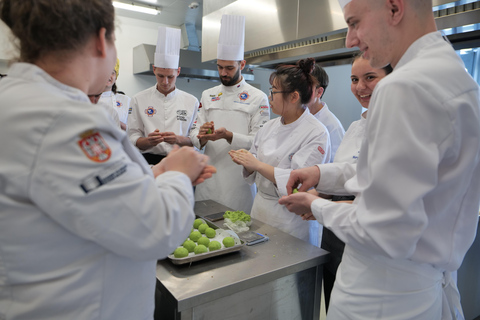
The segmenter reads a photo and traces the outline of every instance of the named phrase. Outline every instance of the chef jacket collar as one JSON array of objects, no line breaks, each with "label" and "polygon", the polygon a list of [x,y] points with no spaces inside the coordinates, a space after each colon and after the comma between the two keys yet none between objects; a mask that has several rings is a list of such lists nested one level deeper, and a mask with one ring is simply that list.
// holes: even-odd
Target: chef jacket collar
[{"label": "chef jacket collar", "polygon": [[222,86],[226,93],[227,92],[234,92],[238,91],[242,89],[246,83],[242,75],[242,80],[238,83],[232,86],[226,86],[222,84]]},{"label": "chef jacket collar", "polygon": [[414,42],[413,42],[400,59],[395,67],[395,70],[399,68],[410,61],[425,47],[429,45],[435,44],[438,40],[442,38],[442,35],[440,31],[434,31],[423,36],[418,39]]},{"label": "chef jacket collar", "polygon": [[166,95],[165,95],[159,91],[158,92],[157,88],[155,84],[155,94],[159,96],[159,97],[163,99],[170,100],[174,98],[177,94],[178,90],[175,86],[175,89],[171,92]]},{"label": "chef jacket collar", "polygon": [[72,87],[62,83],[50,76],[49,74],[39,67],[33,64],[21,62],[12,64],[9,69],[8,74],[25,80],[29,82],[35,81],[36,82],[42,82],[47,83],[55,87],[69,98],[73,100],[79,101],[83,101],[91,103],[88,97],[84,92],[77,88]]},{"label": "chef jacket collar", "polygon": [[302,120],[310,114],[311,114],[308,108],[309,107],[306,107],[303,113],[298,119],[293,122],[288,124],[284,124],[283,122],[283,118],[280,119],[282,119],[281,124],[282,122],[282,128],[287,128],[290,130],[291,130],[301,125],[302,125],[303,121]]}]

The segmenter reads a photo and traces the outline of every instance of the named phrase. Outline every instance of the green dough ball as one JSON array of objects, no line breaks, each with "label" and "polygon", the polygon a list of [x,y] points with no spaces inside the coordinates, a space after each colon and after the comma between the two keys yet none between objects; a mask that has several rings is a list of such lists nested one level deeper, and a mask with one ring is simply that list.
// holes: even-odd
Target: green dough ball
[{"label": "green dough ball", "polygon": [[199,219],[199,218],[195,220],[193,226],[195,229],[198,229],[199,226],[204,223],[202,220],[203,219]]},{"label": "green dough ball", "polygon": [[208,227],[208,225],[204,223],[202,224],[198,227],[198,231],[199,231],[203,234],[205,234],[205,232]]},{"label": "green dough ball", "polygon": [[209,238],[214,238],[216,235],[216,233],[214,229],[212,228],[207,228],[205,231],[205,235]]},{"label": "green dough ball", "polygon": [[178,247],[174,252],[174,257],[176,258],[180,258],[187,257],[189,253],[187,249],[183,247]]},{"label": "green dough ball", "polygon": [[221,248],[221,244],[217,241],[211,241],[209,245],[209,249],[210,251],[219,250]]},{"label": "green dough ball", "polygon": [[300,192],[297,190],[299,189],[294,188],[296,189],[293,189],[292,194]]},{"label": "green dough ball", "polygon": [[195,231],[191,232],[189,236],[190,240],[191,240],[196,242],[201,236],[202,238],[202,234],[198,231]]},{"label": "green dough ball", "polygon": [[183,247],[187,249],[189,253],[190,252],[193,252],[195,247],[196,247],[196,243],[194,241],[190,240],[186,240],[183,244]]},{"label": "green dough ball", "polygon": [[197,240],[198,245],[203,245],[207,247],[208,247],[208,246],[210,242],[210,240],[206,237],[201,237],[201,238]]},{"label": "green dough ball", "polygon": [[195,247],[194,252],[195,254],[199,254],[207,252],[207,247],[204,245],[199,245]]},{"label": "green dough ball", "polygon": [[225,237],[222,242],[223,242],[224,246],[228,248],[229,247],[231,247],[235,245],[235,242],[233,238],[231,237]]}]

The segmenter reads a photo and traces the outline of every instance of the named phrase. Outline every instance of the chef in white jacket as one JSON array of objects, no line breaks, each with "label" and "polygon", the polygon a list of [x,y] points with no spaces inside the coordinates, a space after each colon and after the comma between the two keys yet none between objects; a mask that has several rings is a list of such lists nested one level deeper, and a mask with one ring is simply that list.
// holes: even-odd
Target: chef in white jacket
[{"label": "chef in white jacket", "polygon": [[270,118],[267,96],[261,91],[246,83],[241,74],[241,70],[245,67],[244,52],[244,39],[245,17],[241,16],[223,15],[217,53],[217,67],[222,84],[203,92],[195,130],[192,130],[191,138],[194,145],[200,149],[204,147],[204,153],[210,157],[211,164],[217,168],[217,173],[214,178],[207,181],[196,188],[195,200],[214,200],[234,210],[241,210],[249,214],[251,209],[256,191],[255,185],[250,185],[243,180],[241,168],[233,163],[228,154],[229,150],[249,149],[256,133]]},{"label": "chef in white jacket", "polygon": [[[313,97],[309,103],[308,106],[310,113],[326,127],[329,133],[331,148],[331,156],[328,162],[333,162],[337,150],[344,136],[345,131],[341,123],[335,115],[330,110],[326,102],[322,101],[322,98],[329,83],[329,77],[325,70],[317,64],[315,64],[312,74],[317,79],[317,85]],[[310,243],[316,246],[320,246],[322,238],[322,226],[315,221],[310,221]]]},{"label": "chef in white jacket", "polygon": [[112,108],[117,113],[118,117],[118,124],[122,130],[126,130],[131,98],[123,93],[117,92],[116,82],[118,78],[119,73],[119,69],[120,63],[118,57],[114,70],[107,81],[106,87],[104,91],[101,95],[98,104],[103,104],[108,107]]},{"label": "chef in white jacket", "polygon": [[[351,177],[351,172],[355,171],[366,126],[366,122],[369,104],[372,96],[373,91],[377,83],[392,71],[391,65],[381,68],[374,68],[370,66],[369,61],[365,59],[360,55],[356,55],[352,64],[351,81],[351,91],[360,103],[362,107],[366,109],[361,115],[359,120],[352,122],[345,134],[341,143],[337,150],[333,163],[324,164],[320,165],[320,170],[330,170],[332,174],[332,183],[319,185],[318,188],[324,196],[326,195],[333,201],[351,201],[353,197],[345,189],[345,177]],[[328,311],[331,293],[335,279],[336,272],[341,261],[345,244],[339,239],[335,235],[330,229],[323,228],[320,247],[330,252],[330,259],[327,263],[323,265],[323,289],[326,310]],[[315,219],[311,221],[319,225]],[[304,219],[308,218],[304,215]]]},{"label": "chef in white jacket", "polygon": [[314,118],[310,113],[307,105],[312,97],[316,84],[316,79],[310,74],[315,63],[314,59],[300,60],[296,66],[281,66],[270,76],[272,87],[270,97],[272,112],[281,116],[269,121],[257,133],[249,152],[243,149],[230,152],[233,162],[242,165],[244,178],[251,184],[256,183],[258,188],[251,214],[253,218],[268,224],[305,241],[309,241],[309,222],[304,220],[299,216],[292,215],[286,208],[278,203],[279,197],[287,195],[286,186],[290,173],[294,169],[307,167],[317,163],[325,163],[329,161],[331,152],[329,135],[326,127]]},{"label": "chef in white jacket", "polygon": [[333,162],[336,152],[340,145],[345,134],[343,126],[339,120],[328,107],[328,105],[322,99],[323,95],[324,95],[329,83],[329,77],[325,70],[317,64],[315,64],[312,74],[316,79],[318,83],[312,99],[308,105],[311,114],[315,116],[327,129],[329,133],[332,153],[329,162]]},{"label": "chef in white jacket", "polygon": [[[317,220],[332,231],[346,244],[343,259],[338,270],[327,319],[463,319],[458,292],[450,274],[458,269],[476,234],[480,196],[480,88],[465,70],[462,60],[436,30],[431,0],[347,0],[341,2],[348,28],[347,47],[358,46],[374,68],[390,63],[395,70],[377,85],[371,100],[365,135],[357,165],[357,173],[345,185],[346,190],[357,196],[353,204],[339,204],[319,199],[307,193],[294,194],[279,200],[298,215],[311,210]],[[302,183],[301,190],[305,190],[312,186],[333,183],[329,171],[313,167],[293,171],[287,189]]]},{"label": "chef in white jacket", "polygon": [[153,71],[156,77],[157,82],[154,86],[135,95],[132,100],[131,111],[128,120],[128,133],[130,140],[142,153],[148,163],[155,164],[162,160],[172,149],[175,144],[182,146],[192,146],[192,142],[189,136],[193,127],[197,114],[199,103],[196,97],[176,87],[176,80],[181,70],[179,66],[181,35],[181,29],[159,26],[158,31],[158,36]]},{"label": "chef in white jacket", "polygon": [[[203,178],[199,175],[205,167],[207,159],[192,148],[181,148],[151,170],[125,133],[113,124],[104,110],[90,103],[86,94],[101,92],[115,63],[114,9],[110,0],[51,0],[40,5],[37,1],[24,2],[5,0],[0,2],[0,17],[21,43],[20,62],[11,65],[7,77],[0,82],[0,125],[1,131],[0,182],[0,319],[109,319],[124,320],[153,318],[156,261],[167,256],[183,241],[190,231],[194,219],[192,181]],[[43,37],[31,37],[36,31]]]}]

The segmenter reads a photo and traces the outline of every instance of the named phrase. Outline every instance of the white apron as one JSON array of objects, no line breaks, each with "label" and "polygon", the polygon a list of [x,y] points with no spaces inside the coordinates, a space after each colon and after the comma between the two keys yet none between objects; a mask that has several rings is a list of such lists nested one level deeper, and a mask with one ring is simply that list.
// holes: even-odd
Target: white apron
[{"label": "white apron", "polygon": [[263,192],[259,191],[254,200],[251,217],[272,226],[282,231],[305,241],[309,242],[309,222],[304,220],[300,217],[287,210],[286,207],[278,203],[279,197],[269,195]]},{"label": "white apron", "polygon": [[381,256],[374,256],[354,249],[346,244],[342,260],[337,273],[327,317],[328,320],[354,319],[359,320],[385,319],[392,320],[439,320],[464,319],[458,291],[449,273],[444,273],[427,264],[421,264],[406,260],[396,260]]}]

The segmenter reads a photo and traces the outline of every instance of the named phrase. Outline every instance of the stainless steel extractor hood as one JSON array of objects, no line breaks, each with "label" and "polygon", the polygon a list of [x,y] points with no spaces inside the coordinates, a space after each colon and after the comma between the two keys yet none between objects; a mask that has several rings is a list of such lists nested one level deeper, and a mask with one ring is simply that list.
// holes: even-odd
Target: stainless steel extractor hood
[{"label": "stainless steel extractor hood", "polygon": [[[201,62],[201,54],[199,51],[183,50],[180,50],[180,59],[179,63],[181,70],[179,77],[195,79],[212,80],[219,81],[219,77],[216,64],[213,62]],[[133,73],[136,75],[153,75],[153,70],[155,47],[154,45],[142,44],[133,48]],[[251,81],[255,79],[252,72],[245,69],[242,74],[246,81]]]},{"label": "stainless steel extractor hood", "polygon": [[[312,57],[325,65],[341,63],[350,63],[352,53],[357,50],[345,48],[346,26],[342,11],[337,0],[226,0],[220,8],[217,0],[204,0],[204,14],[202,22],[202,61],[209,61],[215,58],[216,48],[220,27],[221,14],[240,14],[246,16],[245,57],[249,65],[256,65],[270,69],[280,63],[291,63],[303,58]],[[433,0],[434,8],[445,5],[450,7],[446,9],[439,9],[435,11],[436,22],[439,30],[453,28],[480,23],[480,1],[469,1]],[[467,43],[474,46],[479,46],[480,38],[478,29],[470,32],[460,33],[454,33],[448,36],[454,47],[459,48]]]}]

